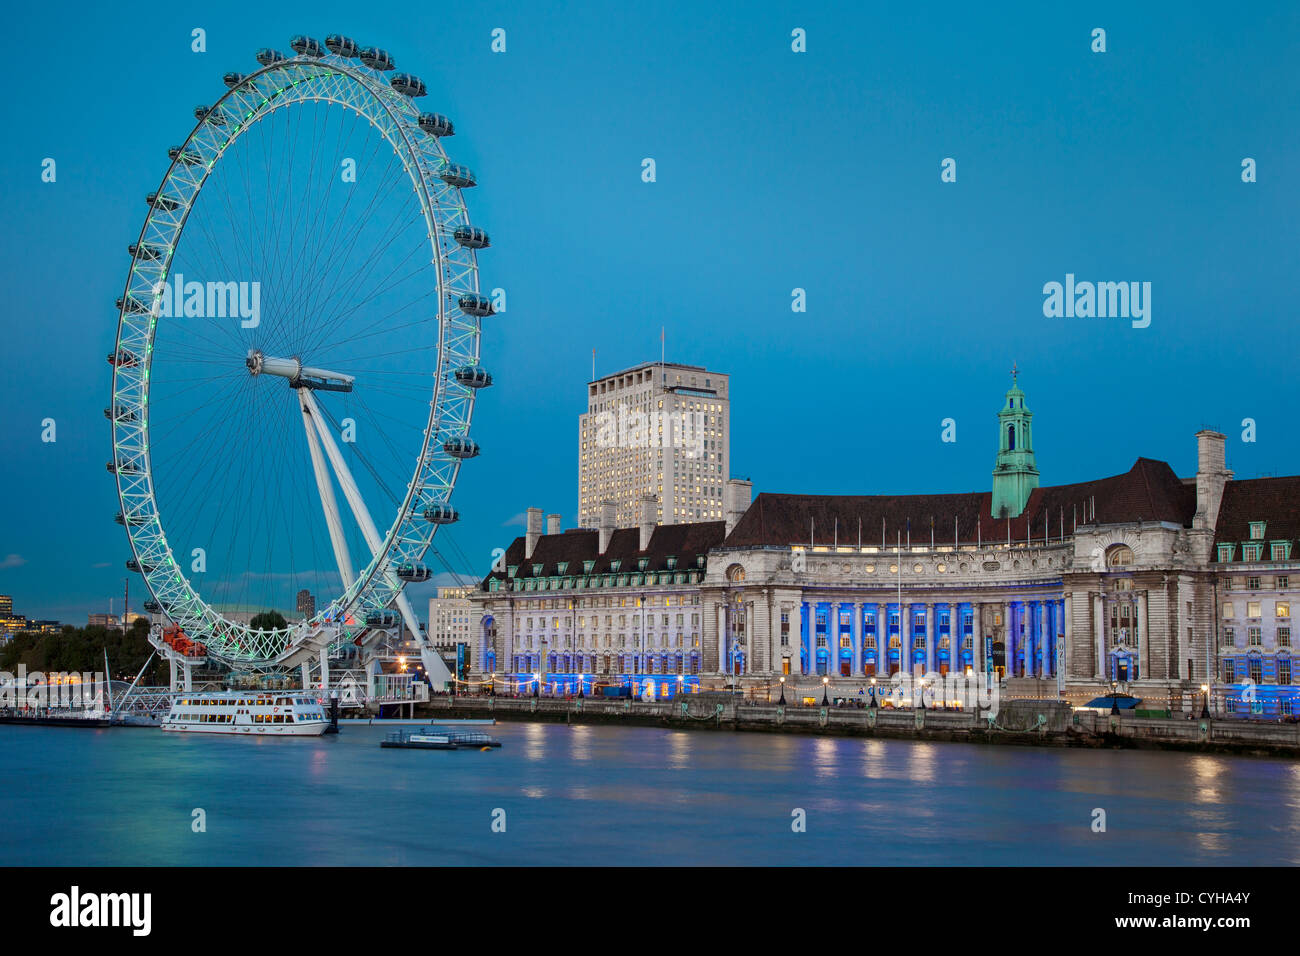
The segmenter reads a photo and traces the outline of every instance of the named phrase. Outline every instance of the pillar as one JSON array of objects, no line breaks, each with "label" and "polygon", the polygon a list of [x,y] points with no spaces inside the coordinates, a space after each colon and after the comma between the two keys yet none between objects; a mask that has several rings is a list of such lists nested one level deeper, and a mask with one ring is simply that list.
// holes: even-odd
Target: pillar
[{"label": "pillar", "polygon": [[1101,593],[1092,593],[1093,627],[1093,636],[1096,659],[1095,666],[1095,678],[1099,680],[1105,680],[1107,676],[1104,636],[1104,603]]},{"label": "pillar", "polygon": [[855,601],[848,607],[852,607],[853,625],[849,642],[852,646],[853,658],[849,663],[849,674],[855,678],[861,678],[862,674],[862,602]]},{"label": "pillar", "polygon": [[926,653],[926,674],[936,671],[936,645],[938,639],[936,605],[929,601],[926,605],[927,638]]},{"label": "pillar", "polygon": [[[1137,629],[1139,668],[1139,679],[1146,679],[1151,676],[1150,665],[1150,646],[1148,638],[1148,592],[1144,590],[1137,593],[1136,598],[1136,619],[1135,624]],[[1178,673],[1177,666],[1167,676],[1176,677]]]}]

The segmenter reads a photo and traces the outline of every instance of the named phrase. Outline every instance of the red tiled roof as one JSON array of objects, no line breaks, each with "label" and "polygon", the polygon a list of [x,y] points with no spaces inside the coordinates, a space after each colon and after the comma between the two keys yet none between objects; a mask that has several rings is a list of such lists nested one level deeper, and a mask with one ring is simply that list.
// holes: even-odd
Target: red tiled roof
[{"label": "red tiled roof", "polygon": [[886,496],[845,496],[760,494],[724,542],[725,547],[749,547],[807,542],[829,546],[837,538],[841,545],[857,545],[860,525],[862,543],[892,545],[901,537],[916,543],[928,543],[933,523],[935,544],[1006,540],[1009,530],[1012,540],[1023,541],[1028,535],[1041,539],[1046,531],[1053,539],[1061,533],[1062,518],[1067,529],[1073,528],[1077,511],[1078,524],[1088,523],[1087,508],[1092,508],[1097,524],[1156,520],[1190,526],[1195,510],[1195,488],[1180,481],[1167,463],[1140,457],[1127,473],[1086,482],[1037,488],[1031,494],[1021,516],[1008,520],[991,518],[991,491],[945,494]]},{"label": "red tiled roof", "polygon": [[1249,523],[1253,521],[1266,521],[1263,541],[1300,538],[1300,475],[1242,480],[1232,480],[1226,484],[1216,527],[1216,542],[1244,542],[1250,539]]},{"label": "red tiled roof", "polygon": [[[531,557],[525,559],[525,536],[517,537],[509,547],[502,563],[504,567],[518,566],[516,576],[520,578],[559,576],[559,564],[565,564],[565,575],[583,575],[583,561],[595,561],[591,574],[610,573],[612,561],[620,561],[619,573],[636,572],[639,559],[647,558],[646,571],[666,571],[668,557],[676,557],[676,570],[697,569],[697,557],[706,555],[711,548],[721,545],[725,534],[724,521],[656,525],[645,551],[640,550],[639,528],[615,529],[604,554],[598,554],[599,532],[595,530],[571,529],[560,534],[540,536]],[[503,571],[489,574],[481,584],[493,578],[505,579],[508,575]],[[536,575],[532,567],[542,565]]]}]

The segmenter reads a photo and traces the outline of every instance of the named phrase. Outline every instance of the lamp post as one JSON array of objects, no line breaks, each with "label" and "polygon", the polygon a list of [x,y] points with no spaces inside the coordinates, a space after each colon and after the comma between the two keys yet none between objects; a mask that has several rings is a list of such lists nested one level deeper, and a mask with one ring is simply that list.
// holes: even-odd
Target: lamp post
[{"label": "lamp post", "polygon": [[1201,690],[1204,696],[1203,699],[1203,706],[1201,714],[1201,718],[1209,718],[1210,716],[1208,705],[1210,686],[1207,684],[1201,684]]},{"label": "lamp post", "polygon": [[822,706],[824,707],[829,706],[828,695],[827,697],[828,692],[829,676],[823,676],[823,697]]},{"label": "lamp post", "polygon": [[1120,711],[1118,707],[1117,696],[1118,681],[1113,680],[1109,682],[1111,690],[1111,699],[1112,701],[1110,714],[1113,716],[1120,716]]},{"label": "lamp post", "polygon": [[490,675],[489,692],[488,690],[489,696],[495,696],[495,671],[493,670]]},{"label": "lamp post", "polygon": [[925,686],[925,679],[923,676],[918,678],[917,683],[917,696],[919,699],[919,709],[924,710],[925,708],[924,694]]},{"label": "lamp post", "polygon": [[786,704],[785,689],[786,678],[783,674],[780,678],[780,697],[778,703],[783,706]]},{"label": "lamp post", "polygon": [[874,710],[879,706],[876,698],[876,687],[877,681],[875,677],[873,676],[870,681],[870,697],[869,704],[870,708]]},{"label": "lamp post", "polygon": [[578,695],[579,699],[583,699],[585,696],[584,688],[585,674],[579,673],[579,682]]},{"label": "lamp post", "polygon": [[540,673],[535,672],[532,676],[534,680],[534,689],[533,696],[536,698],[540,696]]}]

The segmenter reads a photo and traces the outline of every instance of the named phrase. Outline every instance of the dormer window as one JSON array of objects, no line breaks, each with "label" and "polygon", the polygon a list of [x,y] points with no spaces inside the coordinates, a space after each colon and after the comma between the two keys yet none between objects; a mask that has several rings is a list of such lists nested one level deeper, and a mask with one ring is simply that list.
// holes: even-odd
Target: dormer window
[{"label": "dormer window", "polygon": [[1229,544],[1220,544],[1218,547],[1218,561],[1223,563],[1232,562],[1235,550],[1235,545]]},{"label": "dormer window", "polygon": [[567,562],[558,562],[557,565],[557,575],[561,576],[565,575],[567,570],[568,564]]},{"label": "dormer window", "polygon": [[668,570],[675,570],[677,566],[677,558],[674,556],[668,556],[666,559],[666,566]]},{"label": "dormer window", "polygon": [[1250,540],[1261,540],[1264,538],[1266,522],[1260,521],[1255,522],[1250,522]]},{"label": "dormer window", "polygon": [[543,565],[540,563],[535,563],[531,565],[532,571],[532,575],[535,577],[540,576],[542,571]]},{"label": "dormer window", "polygon": [[594,560],[585,560],[583,563],[583,568],[584,574],[589,574],[592,572],[595,563]]},{"label": "dormer window", "polygon": [[615,559],[610,562],[610,571],[615,572],[619,571],[621,564],[621,559]]},{"label": "dormer window", "polygon": [[637,565],[638,571],[645,571],[647,567],[649,562],[648,558],[643,557],[638,559]]},{"label": "dormer window", "polygon": [[508,573],[508,576],[512,578],[516,576],[518,571],[518,565],[509,565],[507,569]]}]

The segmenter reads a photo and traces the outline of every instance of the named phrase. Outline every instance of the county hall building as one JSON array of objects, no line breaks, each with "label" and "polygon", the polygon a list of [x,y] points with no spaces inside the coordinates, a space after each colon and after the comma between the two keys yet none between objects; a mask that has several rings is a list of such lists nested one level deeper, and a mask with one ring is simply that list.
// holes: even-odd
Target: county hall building
[{"label": "county hall building", "polygon": [[998,414],[998,449],[988,490],[948,494],[881,496],[760,494],[750,500],[749,482],[727,481],[723,521],[656,525],[657,503],[647,498],[637,528],[617,528],[609,506],[596,529],[560,531],[556,517],[543,535],[538,510],[530,509],[529,528],[472,596],[480,621],[473,666],[503,687],[552,693],[619,683],[659,696],[725,686],[774,699],[783,677],[789,697],[821,697],[824,677],[831,698],[860,698],[901,669],[913,674],[981,673],[1000,680],[1007,695],[1084,698],[1106,692],[1117,681],[1152,709],[1190,710],[1208,685],[1219,707],[1288,714],[1297,697],[1290,657],[1292,584],[1300,591],[1300,477],[1235,481],[1226,467],[1224,435],[1208,430],[1197,434],[1197,474],[1180,478],[1166,462],[1140,458],[1125,473],[1068,485],[1041,486],[1026,395],[1014,381]]}]

